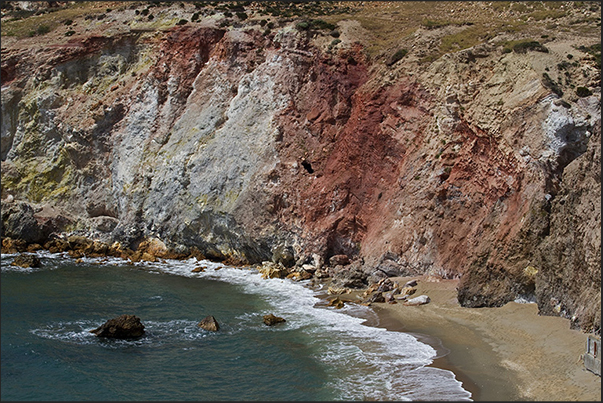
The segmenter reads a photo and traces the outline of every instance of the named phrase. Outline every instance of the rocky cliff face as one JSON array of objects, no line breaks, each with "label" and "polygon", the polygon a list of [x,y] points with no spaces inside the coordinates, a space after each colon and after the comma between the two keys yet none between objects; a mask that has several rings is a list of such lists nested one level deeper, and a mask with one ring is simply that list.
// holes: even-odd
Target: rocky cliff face
[{"label": "rocky cliff face", "polygon": [[[267,17],[260,4],[246,3],[246,15],[227,19],[228,7],[192,4],[93,3],[96,9],[64,7],[47,15],[71,12],[74,34],[64,36],[65,27],[34,37],[11,36],[2,28],[2,237],[43,244],[58,233],[78,234],[115,247],[136,250],[157,241],[174,256],[193,255],[239,263],[256,263],[268,260],[319,266],[334,255],[347,255],[368,284],[385,276],[427,274],[459,279],[459,300],[464,307],[498,306],[518,298],[537,299],[541,313],[563,315],[585,330],[600,332],[600,44],[596,30],[566,31],[543,44],[534,45],[535,27],[490,33],[471,46],[445,47],[473,26],[466,23],[434,24],[428,20],[400,39],[405,55],[392,56],[397,47],[371,52],[380,35],[363,17],[390,18],[408,11],[407,5],[349,3],[344,11],[331,10],[334,26],[317,19]],[[577,29],[592,22],[569,24],[579,16],[601,15],[599,6],[566,4],[566,13],[554,19]],[[465,22],[488,7],[483,3],[466,3],[456,13]],[[199,17],[180,25],[177,21],[195,12]],[[599,66],[591,55],[599,42]],[[497,11],[511,20],[511,9]],[[552,17],[537,20],[544,28]],[[21,27],[15,20],[5,29]]]}]

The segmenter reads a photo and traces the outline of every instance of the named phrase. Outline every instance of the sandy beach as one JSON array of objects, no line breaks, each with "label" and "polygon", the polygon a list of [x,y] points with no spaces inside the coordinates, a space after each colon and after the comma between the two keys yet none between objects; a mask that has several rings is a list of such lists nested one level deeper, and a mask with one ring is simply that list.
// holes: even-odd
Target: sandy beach
[{"label": "sandy beach", "polygon": [[511,303],[499,308],[463,308],[457,302],[455,288],[458,280],[440,280],[424,277],[392,278],[403,285],[409,279],[418,279],[414,297],[424,294],[430,296],[431,302],[421,306],[407,306],[400,304],[372,303],[380,323],[372,324],[392,330],[403,331],[413,334],[437,349],[439,358],[434,361],[434,366],[451,370],[455,373],[466,389],[472,392],[472,399],[478,401],[498,401],[521,400],[544,401],[601,401],[601,378],[585,369],[581,357],[585,350],[587,334],[569,328],[569,320],[558,317],[539,316],[537,305],[533,303]]}]

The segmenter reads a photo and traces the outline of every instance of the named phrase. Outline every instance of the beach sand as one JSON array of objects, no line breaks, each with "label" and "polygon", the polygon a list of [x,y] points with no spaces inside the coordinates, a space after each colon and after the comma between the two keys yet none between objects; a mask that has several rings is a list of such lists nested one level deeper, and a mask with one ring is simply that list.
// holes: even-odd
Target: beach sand
[{"label": "beach sand", "polygon": [[437,349],[438,355],[432,366],[452,370],[466,389],[472,393],[472,399],[478,401],[542,400],[551,401],[601,401],[601,378],[585,369],[581,356],[585,351],[587,334],[569,328],[569,320],[558,317],[539,316],[537,305],[533,303],[510,303],[498,308],[463,308],[458,303],[455,290],[458,280],[441,280],[425,277],[399,277],[391,279],[403,285],[408,280],[417,279],[416,293],[412,297],[424,294],[430,296],[431,302],[421,306],[406,306],[402,304],[375,303],[371,305],[377,314],[379,323],[367,323],[392,330],[410,333]]}]

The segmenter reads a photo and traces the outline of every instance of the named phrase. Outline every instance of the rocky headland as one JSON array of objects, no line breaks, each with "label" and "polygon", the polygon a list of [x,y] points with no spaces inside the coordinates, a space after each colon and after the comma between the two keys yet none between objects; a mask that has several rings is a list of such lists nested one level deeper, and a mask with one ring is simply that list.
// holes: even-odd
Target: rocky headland
[{"label": "rocky headland", "polygon": [[113,255],[135,260],[198,257],[241,265],[257,265],[265,276],[329,279],[336,288],[366,288],[389,277],[426,275],[458,280],[457,297],[462,307],[494,307],[519,299],[537,301],[539,314],[567,317],[574,328],[601,333],[600,4],[595,2],[283,2],[2,2],[2,125],[1,129],[2,251],[11,253],[46,249],[52,252],[68,251],[73,257]]}]

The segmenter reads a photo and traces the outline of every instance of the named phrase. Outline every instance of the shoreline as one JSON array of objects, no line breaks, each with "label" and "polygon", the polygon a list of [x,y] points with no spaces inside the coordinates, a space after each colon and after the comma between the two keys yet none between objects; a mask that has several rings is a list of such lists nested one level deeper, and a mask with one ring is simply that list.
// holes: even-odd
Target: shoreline
[{"label": "shoreline", "polygon": [[[420,341],[431,346],[437,351],[430,367],[451,371],[475,401],[513,401],[526,400],[559,401],[600,401],[601,391],[601,378],[585,369],[581,356],[584,352],[588,334],[570,328],[568,319],[549,316],[539,316],[536,304],[511,302],[500,308],[462,308],[456,298],[456,286],[459,280],[445,280],[424,276],[394,277],[390,280],[403,284],[412,279],[418,280],[414,297],[424,294],[429,296],[431,300],[428,304],[419,306],[406,306],[402,304],[373,303],[374,318],[365,318],[364,325],[411,334]],[[364,290],[355,290],[349,294],[329,295],[325,292],[320,298],[324,300],[339,297],[346,302],[358,302],[358,297]]]},{"label": "shoreline", "polygon": [[565,401],[601,401],[601,378],[585,369],[581,356],[584,352],[588,334],[569,328],[569,320],[560,317],[540,316],[536,304],[511,302],[500,308],[462,308],[456,299],[456,285],[459,280],[442,280],[421,276],[391,278],[401,284],[412,279],[418,279],[415,296],[423,294],[430,296],[431,302],[420,306],[405,306],[401,303],[393,304],[380,303],[371,305],[377,316],[378,323],[366,323],[370,325],[408,333],[436,349],[437,355],[430,366],[452,371],[465,389],[472,393],[471,399],[478,401],[507,401],[530,400]]}]

